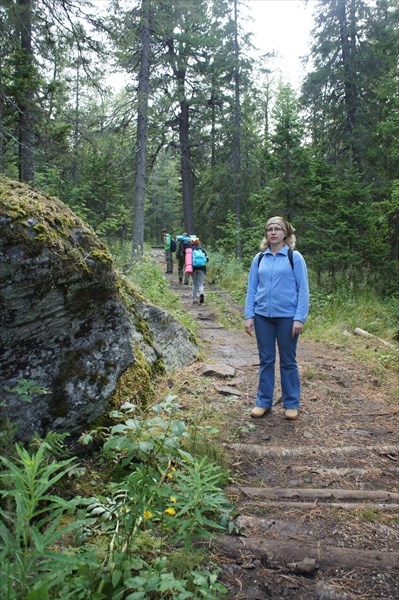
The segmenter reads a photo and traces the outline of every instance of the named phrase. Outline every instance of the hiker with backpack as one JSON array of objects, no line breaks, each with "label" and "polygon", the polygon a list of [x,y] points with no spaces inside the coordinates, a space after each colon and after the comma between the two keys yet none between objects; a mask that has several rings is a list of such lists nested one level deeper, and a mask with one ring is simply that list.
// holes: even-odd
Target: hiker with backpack
[{"label": "hiker with backpack", "polygon": [[189,273],[185,272],[185,252],[187,248],[191,247],[191,239],[189,235],[185,232],[181,235],[177,236],[177,246],[176,257],[178,261],[178,280],[181,285],[183,282],[183,276],[184,274],[184,285],[189,285]]},{"label": "hiker with backpack", "polygon": [[309,291],[307,269],[305,261],[301,254],[294,250],[296,240],[294,234],[295,230],[289,221],[283,217],[277,215],[266,222],[263,240],[260,247],[262,252],[255,256],[250,267],[245,308],[245,331],[251,337],[255,331],[259,355],[259,377],[256,404],[251,413],[252,418],[261,418],[272,411],[275,378],[276,340],[279,352],[282,399],[286,419],[293,420],[297,418],[300,405],[300,380],[296,357],[296,352],[299,335],[303,330],[308,313],[309,303]]},{"label": "hiker with backpack", "polygon": [[204,304],[204,283],[206,271],[206,264],[209,260],[207,254],[203,248],[201,248],[200,241],[197,237],[191,240],[192,248],[192,266],[193,270],[192,275],[192,290],[193,304],[198,304],[197,296],[197,292],[199,292],[199,303]]},{"label": "hiker with backpack", "polygon": [[165,254],[166,268],[166,273],[173,273],[173,259],[172,252],[176,250],[176,244],[172,237],[164,227],[161,232],[164,245]]}]

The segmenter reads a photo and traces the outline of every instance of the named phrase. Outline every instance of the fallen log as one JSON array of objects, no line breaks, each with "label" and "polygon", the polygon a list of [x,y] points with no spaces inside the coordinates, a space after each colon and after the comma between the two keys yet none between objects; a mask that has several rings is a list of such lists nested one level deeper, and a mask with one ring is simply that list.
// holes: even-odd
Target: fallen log
[{"label": "fallen log", "polygon": [[[252,515],[246,515],[242,514],[236,518],[236,522],[240,529],[256,531],[258,536],[265,532],[272,533],[275,540],[275,536],[281,539],[283,535],[291,539],[295,536],[309,535],[308,531],[313,529],[313,521],[311,518],[307,523],[305,519],[298,519],[297,515],[293,514],[282,515],[282,518],[267,518],[260,516]],[[384,524],[384,529],[385,533],[389,530],[392,539],[396,542],[397,532],[395,528]]]},{"label": "fallen log", "polygon": [[312,502],[304,501],[274,501],[260,502],[249,500],[251,501],[244,501],[244,506],[252,508],[265,508],[265,506],[279,508],[292,508],[300,510],[307,509],[311,509],[330,508],[342,510],[363,510],[372,511],[377,510],[383,512],[399,512],[399,504],[395,503],[367,503],[349,502],[345,503],[339,502],[326,502],[320,503],[316,501]]},{"label": "fallen log", "polygon": [[232,558],[240,558],[248,552],[268,564],[278,563],[283,564],[299,562],[306,559],[315,559],[319,568],[340,568],[361,570],[362,569],[373,569],[385,572],[394,572],[399,571],[399,552],[388,552],[339,547],[320,544],[313,544],[291,541],[286,542],[274,540],[269,540],[263,537],[249,537],[243,538],[224,535],[213,538],[210,542],[211,547],[220,551]]},{"label": "fallen log", "polygon": [[369,477],[385,474],[399,475],[399,468],[395,467],[373,468],[368,469],[362,468],[347,467],[343,468],[336,468],[318,467],[307,465],[290,465],[290,470],[300,473],[306,472],[314,474],[339,477],[350,476],[365,476]]},{"label": "fallen log", "polygon": [[339,477],[348,476],[355,476],[357,477],[367,475],[365,476],[369,476],[373,473],[377,475],[381,475],[382,471],[381,469],[376,469],[372,470],[360,468],[353,468],[349,467],[345,468],[335,468],[317,467],[297,465],[291,465],[290,468],[293,471],[301,473],[305,472],[319,475],[323,475]]},{"label": "fallen log", "polygon": [[224,443],[225,447],[241,455],[250,454],[259,458],[302,458],[311,455],[328,455],[333,457],[340,456],[349,456],[354,455],[359,457],[367,455],[373,452],[385,455],[394,455],[399,453],[399,445],[384,446],[376,445],[331,447],[321,446],[298,446],[289,448],[285,448],[280,446],[263,446],[258,444]]},{"label": "fallen log", "polygon": [[397,348],[397,346],[378,337],[360,328],[355,328],[354,330],[354,334],[357,335],[368,338],[372,339],[379,342],[388,347],[395,348]]},{"label": "fallen log", "polygon": [[389,502],[399,502],[399,493],[392,492],[381,490],[365,490],[330,488],[268,488],[264,487],[260,488],[255,487],[231,486],[225,490],[232,494],[242,494],[249,498],[256,498],[260,499],[273,498],[301,499],[326,500],[334,500],[355,501],[364,500],[388,503]]}]

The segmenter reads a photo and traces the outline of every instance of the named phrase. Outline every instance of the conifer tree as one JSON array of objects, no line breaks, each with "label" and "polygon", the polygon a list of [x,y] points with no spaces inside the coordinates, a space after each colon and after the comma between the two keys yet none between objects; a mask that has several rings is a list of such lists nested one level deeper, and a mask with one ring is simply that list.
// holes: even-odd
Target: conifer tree
[{"label": "conifer tree", "polygon": [[34,94],[38,87],[38,75],[33,60],[32,37],[32,9],[31,0],[17,0],[16,14],[17,18],[17,29],[19,41],[19,51],[16,56],[15,65],[15,96],[17,100],[19,117],[18,136],[19,159],[18,163],[19,177],[20,181],[34,183],[34,175],[33,149],[34,143]]},{"label": "conifer tree", "polygon": [[140,62],[138,82],[138,104],[137,127],[135,156],[136,158],[136,165],[133,222],[132,247],[132,252],[131,257],[132,261],[142,256],[144,245],[144,200],[147,175],[146,171],[147,159],[148,123],[149,85],[151,54],[150,33],[150,0],[142,0],[141,10],[140,41]]}]

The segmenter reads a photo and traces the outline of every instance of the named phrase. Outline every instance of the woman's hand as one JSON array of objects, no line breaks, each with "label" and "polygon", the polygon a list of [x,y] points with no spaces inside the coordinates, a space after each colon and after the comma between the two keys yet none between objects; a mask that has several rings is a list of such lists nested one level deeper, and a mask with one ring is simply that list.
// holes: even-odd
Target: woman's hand
[{"label": "woman's hand", "polygon": [[245,331],[248,335],[253,336],[254,330],[254,319],[252,318],[247,318],[249,319],[245,319]]},{"label": "woman's hand", "polygon": [[292,338],[293,338],[297,335],[301,334],[304,328],[304,323],[298,320],[294,320],[293,322],[292,331]]}]

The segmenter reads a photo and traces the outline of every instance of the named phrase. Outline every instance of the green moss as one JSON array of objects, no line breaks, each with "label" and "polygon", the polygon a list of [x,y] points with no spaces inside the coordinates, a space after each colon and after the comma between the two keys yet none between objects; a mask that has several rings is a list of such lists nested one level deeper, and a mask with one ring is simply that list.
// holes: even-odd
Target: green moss
[{"label": "green moss", "polygon": [[135,327],[142,335],[147,344],[153,347],[153,337],[147,323],[138,309],[137,304],[146,302],[144,296],[127,280],[118,274],[117,283],[117,287],[121,298],[134,320]]},{"label": "green moss", "polygon": [[112,408],[119,408],[123,403],[128,401],[137,404],[142,407],[146,406],[154,399],[155,391],[155,376],[157,372],[161,373],[165,371],[160,363],[153,367],[146,361],[142,353],[136,345],[134,351],[136,359],[134,364],[126,370],[124,374],[120,377],[114,394],[111,400]]},{"label": "green moss", "polygon": [[110,255],[108,251],[95,251],[97,250],[90,252],[89,258],[90,258],[104,264],[112,264],[113,262],[112,256]]},{"label": "green moss", "polygon": [[[7,213],[10,219],[16,219],[22,216],[22,217],[26,217],[27,213],[19,206],[12,205],[10,204],[5,200],[4,199],[4,204],[7,208]],[[0,188],[0,194],[2,194],[3,189],[2,191]]]},{"label": "green moss", "polygon": [[21,245],[27,258],[38,256],[46,248],[51,248],[53,260],[58,256],[63,272],[68,271],[83,272],[89,274],[99,267],[111,270],[112,258],[106,247],[95,234],[94,231],[57,198],[37,193],[34,189],[25,184],[1,177],[0,182],[0,216],[4,218],[0,230],[1,237],[5,246],[16,246]]},{"label": "green moss", "polygon": [[137,288],[125,278],[120,275],[118,275],[116,284],[119,291],[121,297],[124,303],[129,310],[134,308],[136,299],[142,302],[146,301],[145,297],[141,294]]},{"label": "green moss", "polygon": [[[33,227],[34,230],[40,232],[46,232],[46,228],[45,227],[42,223],[39,223],[34,226]],[[23,223],[27,226],[29,225],[27,223]],[[36,238],[38,237],[37,235]]]}]

